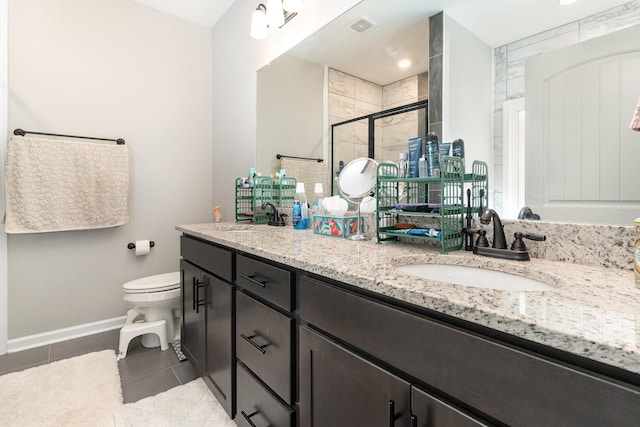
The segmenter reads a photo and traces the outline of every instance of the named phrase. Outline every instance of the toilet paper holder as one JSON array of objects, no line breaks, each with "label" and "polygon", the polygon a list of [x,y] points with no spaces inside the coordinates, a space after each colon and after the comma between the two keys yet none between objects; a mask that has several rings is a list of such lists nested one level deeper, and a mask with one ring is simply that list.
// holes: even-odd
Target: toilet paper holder
[{"label": "toilet paper holder", "polygon": [[[135,249],[136,247],[135,243],[131,242],[130,241],[127,245],[127,248],[131,250],[131,249]],[[155,243],[154,241],[150,241],[150,246],[152,249],[155,245]]]}]

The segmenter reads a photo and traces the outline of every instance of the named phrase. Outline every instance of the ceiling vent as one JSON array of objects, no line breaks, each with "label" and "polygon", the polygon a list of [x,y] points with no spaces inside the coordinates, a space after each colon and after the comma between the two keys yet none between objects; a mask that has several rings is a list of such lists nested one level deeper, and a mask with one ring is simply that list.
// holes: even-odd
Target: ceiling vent
[{"label": "ceiling vent", "polygon": [[358,34],[362,34],[367,31],[373,27],[378,24],[365,17],[361,17],[348,25],[348,28],[352,31]]}]

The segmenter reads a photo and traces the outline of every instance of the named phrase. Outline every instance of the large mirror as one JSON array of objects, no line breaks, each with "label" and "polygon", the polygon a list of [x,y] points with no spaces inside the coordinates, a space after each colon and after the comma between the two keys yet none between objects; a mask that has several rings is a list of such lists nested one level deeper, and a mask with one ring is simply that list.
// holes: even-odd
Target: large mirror
[{"label": "large mirror", "polygon": [[[280,167],[274,155],[280,153],[326,160],[326,175],[330,174],[330,124],[339,120],[329,116],[328,93],[329,69],[384,86],[428,71],[428,19],[441,11],[445,14],[444,31],[456,27],[463,28],[485,44],[494,68],[492,79],[486,83],[493,105],[466,105],[457,98],[455,103],[446,93],[442,98],[442,122],[463,128],[463,122],[482,121],[493,131],[487,136],[473,142],[470,152],[482,145],[475,157],[490,164],[491,203],[500,211],[508,218],[515,218],[514,208],[508,209],[505,199],[513,189],[514,175],[508,175],[514,164],[506,155],[509,140],[508,113],[515,103],[523,111],[526,104],[524,70],[525,59],[543,52],[550,52],[610,33],[637,23],[640,15],[640,1],[602,0],[582,0],[570,6],[560,7],[557,1],[521,0],[517,2],[460,0],[404,0],[398,3],[381,0],[363,1],[258,72],[258,99],[257,166],[265,171],[275,171]],[[474,75],[473,67],[453,67],[446,61],[456,55],[465,55],[464,44],[449,52],[456,39],[449,35],[445,40],[436,40],[443,48],[445,57],[442,81],[449,84],[453,81],[463,82]],[[397,60],[410,56],[415,65],[404,70],[398,70]],[[552,221],[591,222],[589,218],[576,219],[571,213],[564,218],[559,214]],[[374,25],[371,30],[359,34],[351,27],[364,26]],[[364,102],[356,116],[371,112],[371,106]],[[407,47],[422,44],[418,54],[412,54]],[[296,127],[303,129],[307,134],[292,133]],[[526,201],[515,201],[514,207],[521,207]],[[452,116],[467,118],[463,120],[446,120]],[[358,136],[363,130],[356,127],[353,132]],[[283,137],[277,133],[282,130],[289,132]],[[279,83],[267,76],[279,76]],[[431,33],[431,43],[439,36]],[[457,131],[446,137],[457,137]],[[527,173],[533,173],[531,164]],[[628,225],[628,220],[618,223]]]}]

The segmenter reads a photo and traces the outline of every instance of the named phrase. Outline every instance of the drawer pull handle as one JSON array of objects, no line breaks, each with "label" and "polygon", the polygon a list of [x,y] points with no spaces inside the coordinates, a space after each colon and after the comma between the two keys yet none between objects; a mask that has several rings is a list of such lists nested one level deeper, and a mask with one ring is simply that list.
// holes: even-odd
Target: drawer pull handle
[{"label": "drawer pull handle", "polygon": [[261,346],[254,342],[253,339],[254,338],[259,335],[255,334],[251,336],[247,336],[243,333],[242,332],[241,337],[249,343],[255,348],[263,354],[266,354],[266,351],[263,349],[269,345],[263,345]]},{"label": "drawer pull handle", "polygon": [[393,400],[389,400],[389,407],[388,405],[389,411],[389,427],[391,427],[395,426],[395,421],[401,417],[401,413],[396,413],[395,410],[395,403]]},{"label": "drawer pull handle", "polygon": [[268,281],[262,281],[256,280],[254,275],[241,275],[241,277],[251,282],[252,283],[257,285],[263,288],[266,288]]},{"label": "drawer pull handle", "polygon": [[250,425],[252,427],[258,427],[251,421],[251,417],[252,417],[260,412],[258,411],[256,411],[248,415],[243,411],[241,411],[241,414],[244,418]]}]

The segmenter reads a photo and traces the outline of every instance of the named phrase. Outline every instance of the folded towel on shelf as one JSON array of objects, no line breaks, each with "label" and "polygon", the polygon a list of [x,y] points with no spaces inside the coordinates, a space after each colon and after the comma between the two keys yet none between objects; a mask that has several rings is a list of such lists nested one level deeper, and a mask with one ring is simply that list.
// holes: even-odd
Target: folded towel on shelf
[{"label": "folded towel on shelf", "polygon": [[635,131],[639,131],[640,133],[640,98],[639,100],[632,118],[632,121],[629,127],[633,130]]},{"label": "folded towel on shelf", "polygon": [[5,169],[5,194],[6,200],[5,229],[7,233],[33,233],[114,227],[129,223],[128,206],[129,166],[128,147],[124,145],[33,138],[13,136],[8,145]]}]

